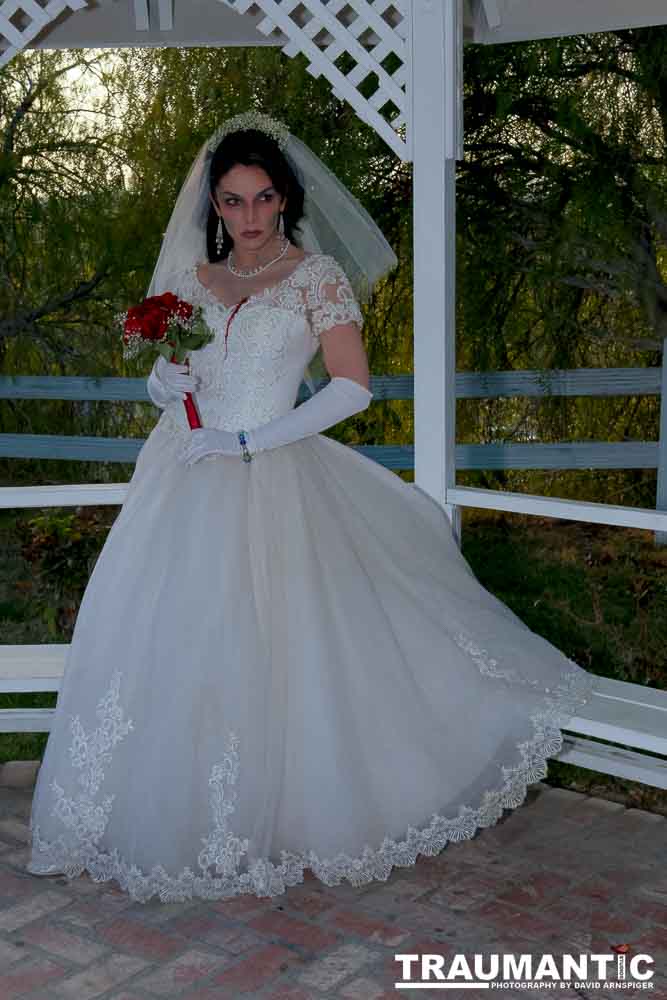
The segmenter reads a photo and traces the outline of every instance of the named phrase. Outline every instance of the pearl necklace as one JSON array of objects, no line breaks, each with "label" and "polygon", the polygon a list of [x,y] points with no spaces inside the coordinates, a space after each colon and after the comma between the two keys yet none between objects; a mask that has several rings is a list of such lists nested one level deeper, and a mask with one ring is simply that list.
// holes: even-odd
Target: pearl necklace
[{"label": "pearl necklace", "polygon": [[283,258],[290,246],[289,240],[285,239],[281,252],[276,257],[265,264],[245,271],[240,271],[234,267],[232,257],[233,252],[231,249],[227,258],[227,267],[230,272],[236,276],[242,278],[249,278],[261,273],[270,266]]}]

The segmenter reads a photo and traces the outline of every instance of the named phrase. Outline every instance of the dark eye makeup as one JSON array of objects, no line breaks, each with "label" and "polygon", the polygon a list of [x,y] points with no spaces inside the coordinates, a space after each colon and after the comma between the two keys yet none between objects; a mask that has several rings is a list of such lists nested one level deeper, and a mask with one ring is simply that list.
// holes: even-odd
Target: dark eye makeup
[{"label": "dark eye makeup", "polygon": [[[237,195],[229,195],[224,197],[225,204],[230,205],[238,203],[241,200]],[[275,191],[265,191],[259,193],[256,197],[265,199],[268,201],[272,200],[275,194]]]}]

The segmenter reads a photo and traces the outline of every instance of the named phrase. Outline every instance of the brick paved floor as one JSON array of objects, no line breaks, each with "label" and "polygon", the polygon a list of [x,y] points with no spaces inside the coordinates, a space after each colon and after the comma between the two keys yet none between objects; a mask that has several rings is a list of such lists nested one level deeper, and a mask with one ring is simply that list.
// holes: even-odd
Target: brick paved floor
[{"label": "brick paved floor", "polygon": [[[654,956],[654,990],[564,989],[557,994],[568,997],[645,996],[667,1000],[667,818],[541,784],[532,785],[525,803],[470,841],[450,845],[436,858],[420,857],[412,868],[394,869],[388,881],[356,889],[346,884],[329,889],[312,877],[273,900],[246,896],[222,902],[134,903],[112,883],[95,884],[85,875],[68,883],[62,876],[38,877],[26,873],[28,821],[32,788],[0,788],[0,1000],[90,1000],[154,1000],[159,997],[187,1000],[223,1000],[236,997],[278,1000],[384,1000],[402,997],[489,998],[490,990],[395,989],[401,974],[395,953],[443,954],[447,969],[454,955],[522,954],[609,953],[614,945],[628,944],[627,958],[642,951]],[[528,990],[502,990],[504,997],[525,997]]]}]

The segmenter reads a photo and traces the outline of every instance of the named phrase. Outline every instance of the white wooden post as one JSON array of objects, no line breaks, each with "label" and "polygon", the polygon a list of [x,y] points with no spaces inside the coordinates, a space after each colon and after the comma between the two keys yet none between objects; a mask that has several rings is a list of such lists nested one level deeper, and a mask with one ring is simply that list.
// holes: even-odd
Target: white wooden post
[{"label": "white wooden post", "polygon": [[[660,415],[658,455],[656,509],[667,511],[667,337],[663,341]],[[667,532],[659,531],[655,533],[655,544],[659,546],[667,545]]]},{"label": "white wooden post", "polygon": [[455,356],[455,168],[461,153],[461,93],[462,21],[461,0],[413,0],[411,7],[411,62],[410,123],[413,160],[414,326],[414,360],[415,484],[441,504],[449,515],[456,536],[460,543],[460,509],[447,503],[447,490],[455,486],[456,361]]},{"label": "white wooden post", "polygon": [[148,0],[134,0],[135,27],[137,31],[148,31],[150,26],[150,21]]}]

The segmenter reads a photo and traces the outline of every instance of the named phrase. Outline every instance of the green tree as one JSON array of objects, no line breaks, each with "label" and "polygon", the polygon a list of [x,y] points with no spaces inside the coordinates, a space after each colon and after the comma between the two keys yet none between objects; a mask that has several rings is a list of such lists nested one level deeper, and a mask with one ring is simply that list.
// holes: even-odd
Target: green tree
[{"label": "green tree", "polygon": [[[91,332],[107,328],[109,304],[109,279],[122,270],[123,244],[127,243],[121,162],[114,140],[114,127],[103,99],[91,100],[84,87],[92,77],[104,72],[104,57],[75,52],[31,52],[17,57],[3,69],[0,96],[0,348],[7,363],[8,342],[20,339],[25,355],[37,354],[44,366],[65,365],[70,357],[81,363],[90,356]],[[87,102],[86,115],[81,114],[80,102]]]},{"label": "green tree", "polygon": [[[667,173],[665,122],[667,118],[667,30],[654,28],[499,46],[468,46],[465,53],[465,159],[459,170],[459,368],[483,369],[639,366],[660,364],[662,339],[667,335],[665,268]],[[460,431],[472,440],[531,440],[656,438],[659,401],[652,397],[601,399],[499,400],[459,404]],[[654,473],[612,473],[593,477],[604,494],[591,497],[610,500],[636,485],[638,502],[654,503]],[[536,491],[555,476],[517,474],[486,479],[530,483]],[[581,477],[570,476],[574,496]]]}]

